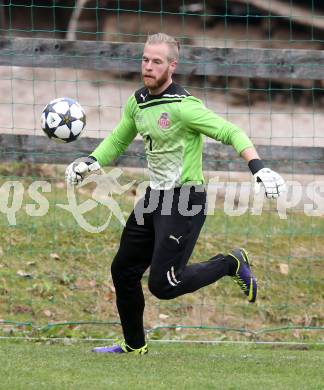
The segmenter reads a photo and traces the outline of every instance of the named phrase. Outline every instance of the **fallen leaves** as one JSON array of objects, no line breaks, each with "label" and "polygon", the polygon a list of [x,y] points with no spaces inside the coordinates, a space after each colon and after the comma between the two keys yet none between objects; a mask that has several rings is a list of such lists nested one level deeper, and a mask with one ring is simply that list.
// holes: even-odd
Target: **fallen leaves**
[{"label": "fallen leaves", "polygon": [[33,278],[33,275],[31,273],[23,271],[24,270],[18,270],[16,274],[21,277],[24,278]]},{"label": "fallen leaves", "polygon": [[289,267],[288,264],[284,263],[280,263],[279,265],[280,273],[284,275],[288,275],[289,271]]},{"label": "fallen leaves", "polygon": [[49,318],[52,317],[52,312],[49,310],[47,309],[46,308],[43,312],[44,315]]},{"label": "fallen leaves", "polygon": [[11,310],[12,313],[16,314],[23,313],[27,313],[34,314],[34,312],[32,308],[28,306],[22,305],[16,305],[18,306],[14,306]]},{"label": "fallen leaves", "polygon": [[159,314],[159,318],[163,320],[169,318],[169,315],[163,314],[161,314],[163,313]]},{"label": "fallen leaves", "polygon": [[80,289],[85,289],[92,288],[96,287],[97,283],[96,280],[89,280],[77,279],[75,283],[76,288],[82,290]]}]

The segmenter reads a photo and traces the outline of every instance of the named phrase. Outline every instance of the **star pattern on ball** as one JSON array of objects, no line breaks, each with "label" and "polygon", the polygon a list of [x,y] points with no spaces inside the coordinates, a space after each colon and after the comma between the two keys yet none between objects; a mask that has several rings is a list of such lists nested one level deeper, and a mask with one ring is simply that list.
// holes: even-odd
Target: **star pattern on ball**
[{"label": "star pattern on ball", "polygon": [[58,113],[58,114],[61,119],[61,123],[60,121],[59,126],[61,126],[66,125],[71,131],[72,127],[72,122],[78,119],[74,117],[71,114],[70,110],[69,110],[64,114]]},{"label": "star pattern on ball", "polygon": [[41,117],[41,126],[46,135],[51,139],[58,142],[63,142],[65,143],[75,141],[81,134],[86,124],[86,116],[83,109],[77,101],[73,99],[64,97],[53,100],[44,108]]}]

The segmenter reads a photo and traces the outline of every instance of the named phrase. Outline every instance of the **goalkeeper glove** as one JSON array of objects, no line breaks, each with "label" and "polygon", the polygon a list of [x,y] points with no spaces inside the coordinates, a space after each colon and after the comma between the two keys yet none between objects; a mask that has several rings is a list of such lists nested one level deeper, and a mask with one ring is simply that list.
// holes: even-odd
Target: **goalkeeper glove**
[{"label": "goalkeeper glove", "polygon": [[258,193],[260,192],[261,182],[264,188],[266,197],[275,199],[279,197],[282,193],[286,191],[286,187],[284,179],[277,173],[268,168],[264,168],[262,161],[257,159],[252,159],[248,164],[251,171],[255,179],[255,192]]},{"label": "goalkeeper glove", "polygon": [[101,167],[95,157],[90,156],[88,157],[83,157],[74,161],[66,168],[65,175],[66,182],[71,185],[77,185],[81,183],[85,177],[87,173],[99,170]]}]

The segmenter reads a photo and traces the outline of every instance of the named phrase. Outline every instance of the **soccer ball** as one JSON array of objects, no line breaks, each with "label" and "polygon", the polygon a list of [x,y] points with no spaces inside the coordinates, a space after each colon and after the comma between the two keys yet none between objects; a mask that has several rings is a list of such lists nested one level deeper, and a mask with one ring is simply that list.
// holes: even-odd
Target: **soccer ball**
[{"label": "soccer ball", "polygon": [[54,140],[54,141],[67,143],[76,140],[80,135],[84,129],[86,122],[86,116],[82,107],[76,100],[69,98],[58,98],[47,104],[43,110],[41,117],[41,126],[43,130],[49,138]]}]

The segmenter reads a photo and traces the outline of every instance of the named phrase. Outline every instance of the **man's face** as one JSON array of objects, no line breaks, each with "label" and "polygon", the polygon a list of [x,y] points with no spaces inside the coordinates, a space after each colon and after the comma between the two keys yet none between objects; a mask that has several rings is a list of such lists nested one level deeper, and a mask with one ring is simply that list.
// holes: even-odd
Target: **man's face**
[{"label": "man's face", "polygon": [[144,48],[143,56],[142,61],[142,76],[144,85],[149,89],[151,93],[159,93],[163,91],[164,87],[171,83],[171,77],[176,68],[177,62],[175,61],[168,62],[169,48],[166,43],[160,43],[158,44],[146,44]]}]

